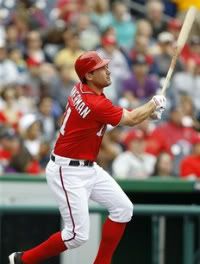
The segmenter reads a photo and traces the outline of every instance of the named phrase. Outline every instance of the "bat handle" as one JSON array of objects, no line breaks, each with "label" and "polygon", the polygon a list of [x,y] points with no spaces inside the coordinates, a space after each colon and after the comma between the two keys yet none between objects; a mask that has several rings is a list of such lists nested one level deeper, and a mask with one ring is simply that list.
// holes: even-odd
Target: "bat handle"
[{"label": "bat handle", "polygon": [[174,70],[174,68],[170,67],[167,74],[166,78],[165,78],[163,86],[161,92],[162,95],[165,95],[167,89],[169,84],[169,82],[171,78],[172,74]]},{"label": "bat handle", "polygon": [[161,92],[162,95],[165,95],[167,89],[170,81],[171,79],[171,77],[174,71],[175,65],[176,67],[176,62],[179,54],[179,50],[180,49],[176,48],[174,55],[173,55],[171,63],[168,71],[167,74],[166,78],[165,78],[163,86]]}]

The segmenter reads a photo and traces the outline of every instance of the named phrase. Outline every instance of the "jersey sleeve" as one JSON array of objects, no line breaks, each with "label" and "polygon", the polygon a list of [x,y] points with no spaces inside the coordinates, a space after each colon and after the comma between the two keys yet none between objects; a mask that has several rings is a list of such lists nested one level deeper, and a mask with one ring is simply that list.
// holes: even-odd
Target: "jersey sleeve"
[{"label": "jersey sleeve", "polygon": [[98,121],[104,124],[109,124],[113,126],[117,126],[120,122],[121,118],[122,118],[123,108],[113,105],[111,101],[109,99],[105,98],[104,98],[100,100],[99,101],[93,108],[94,118]]}]

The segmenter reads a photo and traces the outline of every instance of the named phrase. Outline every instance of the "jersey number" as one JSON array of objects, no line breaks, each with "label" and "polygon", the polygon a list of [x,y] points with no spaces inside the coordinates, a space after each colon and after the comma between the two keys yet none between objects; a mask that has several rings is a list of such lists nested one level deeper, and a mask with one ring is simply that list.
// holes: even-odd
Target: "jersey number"
[{"label": "jersey number", "polygon": [[71,113],[71,109],[69,106],[68,108],[65,115],[62,125],[60,129],[60,132],[63,136],[65,134],[65,130],[66,124],[68,120]]}]

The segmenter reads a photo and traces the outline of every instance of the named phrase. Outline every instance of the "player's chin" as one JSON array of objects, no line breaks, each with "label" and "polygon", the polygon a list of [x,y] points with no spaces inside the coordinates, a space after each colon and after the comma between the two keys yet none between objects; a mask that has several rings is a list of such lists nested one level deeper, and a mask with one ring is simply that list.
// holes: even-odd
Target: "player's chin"
[{"label": "player's chin", "polygon": [[105,87],[110,86],[112,82],[110,79],[107,79],[105,83]]}]

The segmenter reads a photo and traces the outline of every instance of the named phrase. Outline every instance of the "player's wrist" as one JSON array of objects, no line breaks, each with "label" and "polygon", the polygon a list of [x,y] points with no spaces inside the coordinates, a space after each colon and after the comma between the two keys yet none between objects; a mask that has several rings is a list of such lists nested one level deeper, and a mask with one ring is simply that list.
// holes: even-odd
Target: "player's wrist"
[{"label": "player's wrist", "polygon": [[167,101],[165,96],[161,95],[154,95],[152,98],[153,101],[156,107],[156,110],[161,108],[164,109],[166,108],[166,105]]},{"label": "player's wrist", "polygon": [[152,111],[155,111],[157,109],[157,105],[153,98],[149,101],[150,111],[154,112]]}]

